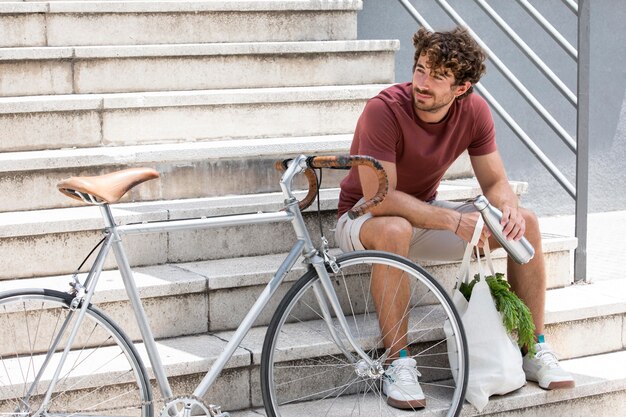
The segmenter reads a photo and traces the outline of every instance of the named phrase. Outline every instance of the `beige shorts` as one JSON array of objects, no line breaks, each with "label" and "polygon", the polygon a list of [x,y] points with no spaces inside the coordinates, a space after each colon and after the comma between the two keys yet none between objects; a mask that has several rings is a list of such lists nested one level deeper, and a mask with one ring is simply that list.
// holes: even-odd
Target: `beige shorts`
[{"label": "beige shorts", "polygon": [[[466,243],[452,231],[414,228],[409,253],[409,257],[414,260],[457,260],[462,259]],[[335,232],[335,239],[339,247],[345,252],[365,249],[360,240],[360,230],[363,224],[373,216],[369,213],[352,220],[345,212],[338,220]],[[471,202],[454,202],[435,200],[429,203],[434,206],[446,208],[461,212],[477,211]],[[362,200],[356,204],[361,204]]]}]

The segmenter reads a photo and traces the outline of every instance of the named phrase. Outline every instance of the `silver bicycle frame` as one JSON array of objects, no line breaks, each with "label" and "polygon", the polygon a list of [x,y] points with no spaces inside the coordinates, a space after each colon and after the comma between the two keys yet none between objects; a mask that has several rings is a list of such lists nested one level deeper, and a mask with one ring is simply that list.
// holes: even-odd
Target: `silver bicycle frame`
[{"label": "silver bicycle frame", "polygon": [[[104,221],[107,237],[85,282],[86,294],[79,315],[72,328],[68,342],[57,370],[59,372],[67,355],[95,288],[107,254],[112,249],[150,361],[162,395],[167,400],[172,398],[173,394],[159,355],[154,337],[140,299],[130,266],[123,247],[121,236],[126,235],[202,229],[230,226],[242,226],[268,223],[291,222],[297,237],[296,242],[285,259],[249,311],[224,349],[193,393],[197,397],[203,397],[252,326],[254,322],[300,256],[302,254],[313,267],[319,276],[325,299],[319,291],[315,291],[325,320],[338,346],[352,361],[356,361],[336,335],[330,312],[333,311],[348,342],[357,354],[370,366],[374,363],[353,340],[323,259],[318,253],[307,230],[296,199],[291,190],[291,183],[294,177],[304,170],[306,157],[301,156],[293,160],[281,179],[280,185],[285,198],[285,210],[272,213],[239,214],[217,217],[163,221],[116,226],[110,207],[106,204],[100,206]],[[54,384],[49,387],[47,401],[52,392]]]}]

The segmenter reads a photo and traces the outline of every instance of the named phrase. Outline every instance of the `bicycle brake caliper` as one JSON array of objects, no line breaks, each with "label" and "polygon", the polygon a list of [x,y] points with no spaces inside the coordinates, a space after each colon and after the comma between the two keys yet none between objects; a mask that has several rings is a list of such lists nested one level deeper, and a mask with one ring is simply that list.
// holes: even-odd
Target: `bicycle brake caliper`
[{"label": "bicycle brake caliper", "polygon": [[320,252],[321,252],[323,257],[326,264],[329,265],[334,274],[339,272],[339,268],[336,262],[336,258],[332,255],[329,252],[328,242],[326,238],[322,235],[321,242],[321,248]]},{"label": "bicycle brake caliper", "polygon": [[71,289],[69,293],[74,296],[70,304],[70,310],[74,310],[78,309],[81,305],[86,293],[85,288],[80,282],[77,277],[76,272],[72,276],[73,281],[69,283]]}]

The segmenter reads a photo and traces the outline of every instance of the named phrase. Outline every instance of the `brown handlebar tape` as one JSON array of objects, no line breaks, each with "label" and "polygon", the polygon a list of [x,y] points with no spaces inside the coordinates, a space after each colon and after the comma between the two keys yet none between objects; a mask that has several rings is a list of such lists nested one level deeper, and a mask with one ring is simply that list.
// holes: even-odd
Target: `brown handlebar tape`
[{"label": "brown handlebar tape", "polygon": [[387,193],[388,187],[388,181],[386,173],[380,163],[374,157],[359,155],[342,155],[338,156],[318,156],[310,159],[309,166],[316,168],[334,168],[349,167],[361,165],[367,166],[374,170],[377,176],[378,182],[378,189],[375,195],[370,199],[348,211],[348,216],[352,219],[359,217],[372,209],[383,201]]},{"label": "brown handlebar tape", "polygon": [[307,195],[299,202],[299,206],[301,211],[302,211],[309,207],[315,200],[318,190],[317,177],[315,173],[311,168],[307,168],[304,172],[309,184],[308,191]]},{"label": "brown handlebar tape", "polygon": [[[314,171],[310,168],[306,168],[304,173],[308,181],[308,193],[303,199],[298,202],[299,208],[302,211],[309,207],[315,200],[317,193],[318,189],[317,178]],[[280,160],[275,162],[275,169],[282,172],[286,170],[287,162],[291,160],[289,159],[285,160]]]},{"label": "brown handlebar tape", "polygon": [[[351,167],[361,165],[367,166],[375,171],[379,183],[377,192],[372,198],[357,206],[348,211],[348,215],[352,220],[366,213],[382,202],[386,195],[388,190],[388,179],[383,167],[375,158],[361,155],[340,155],[338,156],[318,156],[307,158],[307,165],[312,168],[336,168]],[[309,191],[307,195],[299,204],[300,210],[307,208],[314,200],[317,193],[317,179],[314,172],[310,168],[306,168],[305,173],[309,182]],[[275,166],[277,170],[284,171],[289,160],[275,162]]]}]

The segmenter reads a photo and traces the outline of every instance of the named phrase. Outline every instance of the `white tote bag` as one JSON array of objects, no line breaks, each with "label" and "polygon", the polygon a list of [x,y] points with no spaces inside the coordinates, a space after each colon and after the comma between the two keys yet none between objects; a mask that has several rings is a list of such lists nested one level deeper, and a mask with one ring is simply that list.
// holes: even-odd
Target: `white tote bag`
[{"label": "white tote bag", "polygon": [[[482,270],[477,244],[483,225],[483,218],[479,217],[471,242],[467,246],[453,295],[453,301],[461,317],[468,344],[469,364],[468,385],[465,399],[481,412],[487,404],[490,396],[496,394],[502,395],[518,389],[525,385],[526,380],[522,367],[522,356],[519,348],[503,326],[501,314],[498,312]],[[480,281],[474,285],[469,303],[458,289],[462,282],[469,282],[469,267],[472,250],[476,250],[479,269]],[[450,342],[448,346],[451,368],[455,369],[453,358],[455,358],[454,343]],[[484,250],[491,273],[495,275],[493,269],[488,244]],[[449,326],[444,326],[444,331],[451,337]]]}]

